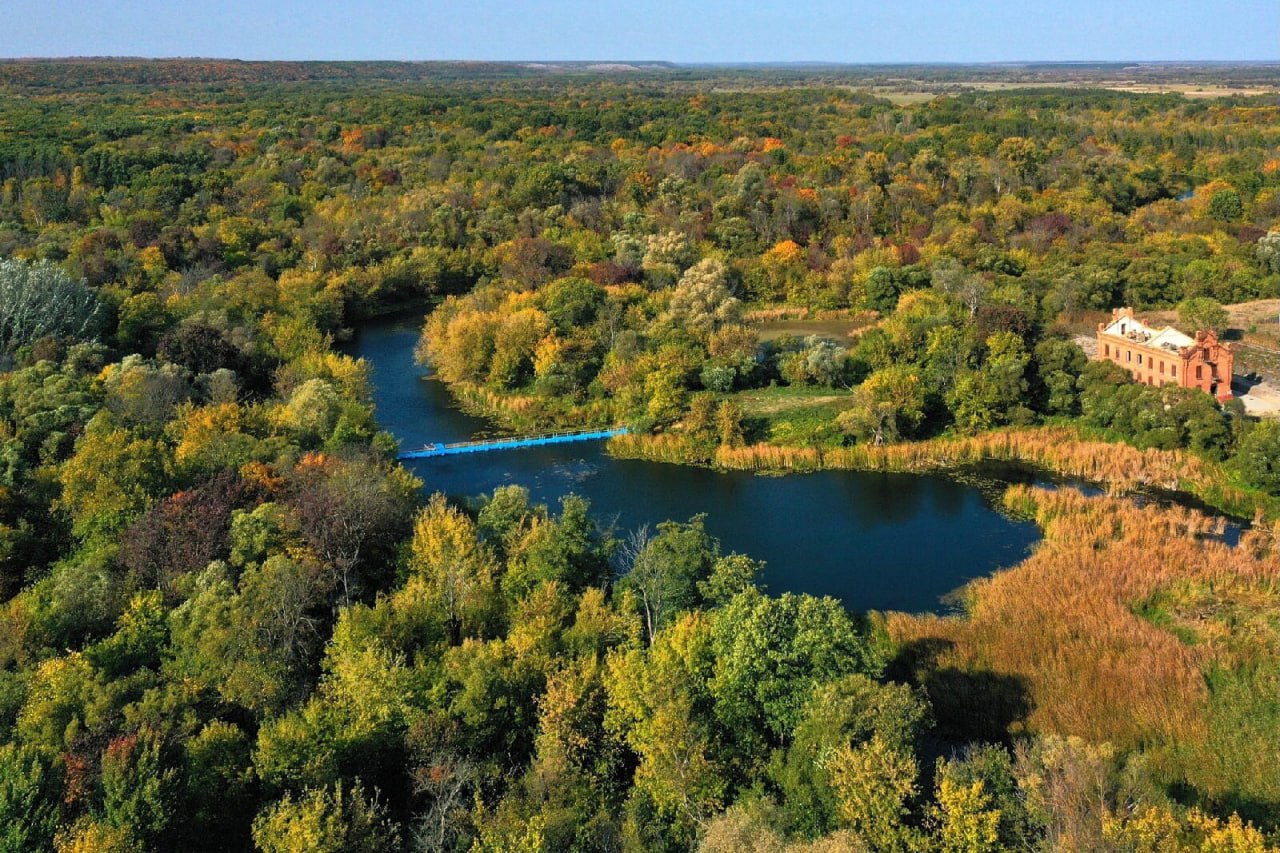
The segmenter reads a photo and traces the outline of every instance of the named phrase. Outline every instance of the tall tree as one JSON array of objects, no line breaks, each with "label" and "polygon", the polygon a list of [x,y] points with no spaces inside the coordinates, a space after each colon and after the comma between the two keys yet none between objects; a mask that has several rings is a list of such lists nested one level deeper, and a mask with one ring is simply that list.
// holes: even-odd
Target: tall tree
[{"label": "tall tree", "polygon": [[21,260],[0,260],[0,367],[9,360],[17,348],[34,343],[39,337],[52,336],[85,339],[93,337],[102,312],[97,295],[81,282],[75,281],[48,260],[29,265]]}]

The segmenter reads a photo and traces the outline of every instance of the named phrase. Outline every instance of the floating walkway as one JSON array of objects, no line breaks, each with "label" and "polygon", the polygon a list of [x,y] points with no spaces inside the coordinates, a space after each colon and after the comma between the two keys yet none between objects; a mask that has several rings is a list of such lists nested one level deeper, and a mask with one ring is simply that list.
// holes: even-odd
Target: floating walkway
[{"label": "floating walkway", "polygon": [[418,450],[404,451],[398,454],[398,460],[409,460],[495,451],[564,443],[601,440],[628,433],[626,426],[612,429],[571,431],[530,436],[427,445]]}]

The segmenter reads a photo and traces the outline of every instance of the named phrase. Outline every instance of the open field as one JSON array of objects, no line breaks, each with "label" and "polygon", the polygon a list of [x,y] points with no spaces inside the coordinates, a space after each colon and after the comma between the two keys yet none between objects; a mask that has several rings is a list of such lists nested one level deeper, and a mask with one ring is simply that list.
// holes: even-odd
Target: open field
[{"label": "open field", "polygon": [[849,400],[850,395],[846,393],[833,393],[831,389],[789,386],[740,392],[736,397],[746,414],[760,416],[772,416],[793,410],[825,405]]},{"label": "open field", "polygon": [[759,339],[763,342],[771,341],[786,335],[802,338],[813,335],[843,343],[874,324],[880,318],[876,312],[840,310],[832,311],[816,311],[802,307],[781,307],[751,311],[744,316],[744,320],[758,330]]},{"label": "open field", "polygon": [[742,408],[748,430],[758,438],[766,438],[777,443],[804,446],[838,441],[840,433],[835,424],[835,416],[851,405],[852,395],[827,388],[800,386],[778,386],[741,392],[734,397]]},{"label": "open field", "polygon": [[1056,88],[1079,89],[1100,89],[1137,94],[1176,94],[1193,99],[1260,96],[1274,94],[1280,90],[1280,85],[1268,84],[1233,87],[1234,86],[1174,82],[1142,82],[1134,80],[1101,80],[1097,81],[1064,81],[1049,83],[1036,81],[1020,82],[996,81],[976,81],[933,86],[917,83],[918,88],[907,86],[875,86],[870,89],[871,93],[902,106],[918,105],[943,95],[952,95],[967,91],[1013,91],[1050,85]]},{"label": "open field", "polygon": [[763,342],[775,340],[786,335],[802,338],[814,335],[845,343],[864,325],[856,321],[847,319],[790,319],[770,321],[759,325],[759,339]]}]

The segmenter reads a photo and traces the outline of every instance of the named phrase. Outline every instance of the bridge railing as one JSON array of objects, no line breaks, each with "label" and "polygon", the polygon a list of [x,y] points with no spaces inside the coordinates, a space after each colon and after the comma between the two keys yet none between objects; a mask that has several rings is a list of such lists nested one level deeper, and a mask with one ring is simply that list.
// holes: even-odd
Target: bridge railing
[{"label": "bridge railing", "polygon": [[575,430],[535,434],[537,435],[474,440],[441,444],[429,444],[418,450],[404,451],[397,455],[401,459],[409,459],[493,450],[511,449],[566,442],[592,440],[600,440],[627,433],[627,427]]},{"label": "bridge railing", "polygon": [[523,436],[516,436],[496,437],[489,439],[479,439],[461,442],[446,443],[438,446],[447,449],[500,444],[519,441],[535,442],[558,438],[607,432],[613,432],[613,430],[605,429],[585,429],[583,430],[572,430]]}]

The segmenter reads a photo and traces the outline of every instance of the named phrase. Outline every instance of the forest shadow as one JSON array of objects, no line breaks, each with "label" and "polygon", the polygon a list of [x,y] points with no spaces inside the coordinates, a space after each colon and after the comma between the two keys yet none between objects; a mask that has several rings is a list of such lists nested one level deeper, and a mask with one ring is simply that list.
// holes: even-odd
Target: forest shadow
[{"label": "forest shadow", "polygon": [[1026,678],[985,670],[968,670],[938,664],[943,655],[954,647],[954,642],[940,638],[925,638],[904,644],[886,668],[886,676],[892,680],[910,684],[922,689],[932,705],[935,721],[932,738],[944,744],[959,745],[975,742],[1010,744],[1016,728],[1021,728],[1034,707]]},{"label": "forest shadow", "polygon": [[1274,834],[1280,830],[1280,802],[1235,791],[1219,794],[1211,794],[1184,782],[1176,782],[1165,789],[1171,799],[1185,807],[1199,807],[1223,819],[1237,813],[1244,821],[1251,823],[1263,833]]}]

